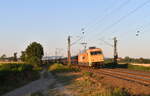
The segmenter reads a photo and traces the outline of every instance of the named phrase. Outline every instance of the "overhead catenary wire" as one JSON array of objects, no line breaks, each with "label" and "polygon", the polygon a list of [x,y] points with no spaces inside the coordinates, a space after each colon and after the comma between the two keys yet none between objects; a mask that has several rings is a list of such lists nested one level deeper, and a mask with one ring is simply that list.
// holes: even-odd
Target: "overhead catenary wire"
[{"label": "overhead catenary wire", "polygon": [[80,38],[72,43],[71,42],[71,46],[75,45],[76,44],[80,41],[81,41],[83,37],[80,37]]},{"label": "overhead catenary wire", "polygon": [[[150,2],[150,0],[147,0],[132,10],[128,12],[128,13],[121,17],[116,21],[110,25],[106,27],[102,30],[103,34],[106,34],[107,31],[108,33],[107,29],[108,30],[112,28],[118,24],[125,19],[136,12],[137,11],[142,8]],[[97,37],[100,33],[97,33],[99,34],[96,34]],[[91,38],[90,41],[92,40]],[[110,32],[111,31],[109,31],[109,32]],[[104,33],[104,32],[105,32],[106,33]],[[101,34],[102,36],[102,33]],[[93,37],[93,36],[92,35],[92,37]],[[95,36],[94,37],[95,39]],[[76,44],[76,43],[75,42],[75,44]]]},{"label": "overhead catenary wire", "polygon": [[98,39],[107,45],[111,47],[114,47],[113,44],[111,44],[108,42],[102,39]]},{"label": "overhead catenary wire", "polygon": [[[111,15],[119,10],[127,5],[128,5],[131,0],[125,0],[125,1],[121,3],[118,7],[111,11],[107,14],[106,14],[101,18],[99,19],[100,16],[94,20],[97,21],[96,23],[92,25],[93,24],[88,24],[84,27],[80,29],[86,31],[88,30],[89,31],[88,29],[93,28],[91,27],[97,24],[97,23],[102,21],[106,18],[110,16],[108,15]],[[81,38],[71,44],[71,46],[76,44],[81,40],[83,39]],[[112,7],[111,5],[111,7],[109,6],[103,11],[105,12],[113,8]],[[117,3],[115,2],[114,2],[115,4],[112,4],[115,5]],[[100,20],[97,20],[98,19]]]},{"label": "overhead catenary wire", "polygon": [[[93,21],[95,23],[99,18],[100,20],[102,13],[101,15],[95,18],[83,26],[82,29],[86,29],[86,30],[90,28],[91,28],[92,24],[93,26]],[[106,12],[108,11],[113,8],[111,7],[113,6],[107,6],[103,11],[103,13],[108,13]],[[112,4],[114,6],[116,4],[115,0]],[[106,15],[107,14],[105,14],[105,15]]]},{"label": "overhead catenary wire", "polygon": [[[127,18],[129,16],[133,14],[137,11],[142,8],[147,4],[150,3],[150,0],[147,0],[141,4],[134,9],[129,12],[125,15],[118,19],[117,21],[110,25],[104,28],[101,32],[101,33],[99,33],[95,35],[90,35],[93,37],[101,35],[102,38],[103,36],[103,35],[109,32],[112,32],[110,31],[106,31],[112,28],[118,24],[123,20]],[[89,39],[89,41],[95,41],[93,39]],[[102,32],[103,32],[104,33],[102,33]],[[97,40],[98,40],[98,39],[97,38]]]},{"label": "overhead catenary wire", "polygon": [[[141,27],[143,30],[139,31],[142,32],[143,34],[150,30],[149,25],[150,27],[150,22],[149,22],[143,27],[143,25],[141,25]],[[144,28],[144,27],[145,27],[145,31]]]},{"label": "overhead catenary wire", "polygon": [[76,44],[80,41],[83,40],[84,44],[86,42],[85,39],[85,34],[84,29],[85,28],[81,29],[82,33],[83,36],[80,36],[80,38],[73,42],[71,45],[72,46]]},{"label": "overhead catenary wire", "polygon": [[[106,26],[106,28],[103,29],[102,32],[106,32],[107,31],[108,32],[109,29],[113,28],[115,26],[128,17],[130,16],[139,10],[139,9],[143,8],[146,5],[150,2],[150,0],[145,0],[143,3],[140,4],[136,8],[132,9],[129,12],[127,12],[128,13],[119,18],[118,20],[113,23],[111,25],[108,26]],[[109,43],[104,41],[104,40],[100,40],[103,41],[107,45],[111,46],[112,47],[112,44]],[[94,37],[95,40],[95,37],[99,36],[99,34],[95,36],[91,36]],[[106,33],[103,33],[103,34],[106,34]],[[90,40],[92,40],[91,38]],[[109,32],[110,32],[110,31]],[[100,34],[101,35],[101,34]]]},{"label": "overhead catenary wire", "polygon": [[[90,31],[90,29],[93,29],[91,28],[99,23],[103,24],[102,21],[103,21],[108,17],[116,12],[118,12],[118,10],[122,9],[124,7],[129,4],[129,2],[132,0],[126,0],[126,1],[121,3],[118,7],[106,14],[101,18],[98,18],[94,21],[96,21],[92,26],[92,24],[88,26],[85,27],[86,32],[87,31]],[[111,9],[113,8],[111,7],[110,7]]]},{"label": "overhead catenary wire", "polygon": [[[134,10],[132,11],[134,12],[138,10],[148,3],[150,3],[150,0],[147,0],[147,1],[143,3]],[[139,36],[141,32],[141,27],[143,29],[143,25],[142,27],[140,24],[139,28],[135,31],[135,36]],[[121,39],[126,37],[128,35],[124,35],[120,36],[122,35],[118,36],[121,37]],[[148,27],[148,24],[150,24],[150,22],[145,25],[147,26],[144,26],[144,27]],[[143,32],[142,32],[143,34],[145,33]],[[146,29],[145,31],[147,31]],[[115,33],[114,31],[113,33]],[[122,37],[122,36],[123,36],[124,37]]]},{"label": "overhead catenary wire", "polygon": [[[118,24],[123,20],[127,18],[129,16],[137,11],[142,8],[147,4],[150,3],[150,0],[149,0],[145,1],[145,2],[141,4],[137,7],[129,12],[125,15],[118,19],[117,21],[103,29],[101,32],[103,32],[104,35],[104,31],[106,33],[111,31],[109,31],[106,32],[106,30],[108,30],[112,28]],[[98,33],[97,35],[99,35]],[[102,33],[101,34],[102,36]]]}]

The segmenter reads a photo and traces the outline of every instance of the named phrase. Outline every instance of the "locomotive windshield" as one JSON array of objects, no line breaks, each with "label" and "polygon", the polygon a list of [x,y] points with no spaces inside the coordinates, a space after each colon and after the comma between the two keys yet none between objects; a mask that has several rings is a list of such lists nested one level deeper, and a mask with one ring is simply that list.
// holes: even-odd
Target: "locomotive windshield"
[{"label": "locomotive windshield", "polygon": [[98,55],[103,53],[100,51],[95,51],[90,53],[92,54],[90,55]]}]

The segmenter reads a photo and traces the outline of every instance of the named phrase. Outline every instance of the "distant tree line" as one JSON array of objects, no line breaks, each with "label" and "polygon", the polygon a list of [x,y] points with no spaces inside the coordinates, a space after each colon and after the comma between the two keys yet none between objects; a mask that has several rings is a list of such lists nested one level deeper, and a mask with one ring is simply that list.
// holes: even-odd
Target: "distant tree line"
[{"label": "distant tree line", "polygon": [[[127,56],[123,58],[118,58],[118,63],[135,63],[146,64],[150,64],[150,59],[142,58],[143,57],[139,58],[132,58],[128,56]],[[112,63],[113,62],[113,58],[106,58],[105,61],[106,65],[108,63]]]},{"label": "distant tree line", "polygon": [[4,53],[1,57],[0,55],[0,61],[14,61],[14,62],[18,61],[17,55],[17,51],[16,53],[15,51],[14,56],[10,57],[7,57]]},{"label": "distant tree line", "polygon": [[42,58],[44,54],[43,48],[41,44],[36,42],[31,43],[28,47],[27,45],[27,47],[24,52],[23,50],[21,53],[21,54],[20,58],[17,58],[17,52],[14,53],[12,57],[7,57],[4,53],[1,57],[0,55],[0,61],[12,61],[16,62],[16,61],[20,60],[26,63],[26,64],[30,64],[34,66],[35,67],[40,66],[38,65],[42,64]]},{"label": "distant tree line", "polygon": [[146,59],[141,57],[142,58],[131,58],[128,56],[127,56],[124,58],[119,60],[119,62],[130,63],[139,63],[150,64],[150,59]]}]

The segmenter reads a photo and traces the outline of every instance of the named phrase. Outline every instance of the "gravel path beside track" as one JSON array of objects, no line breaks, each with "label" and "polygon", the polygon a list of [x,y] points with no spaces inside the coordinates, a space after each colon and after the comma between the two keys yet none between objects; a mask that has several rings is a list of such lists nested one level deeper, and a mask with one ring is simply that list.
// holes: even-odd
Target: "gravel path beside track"
[{"label": "gravel path beside track", "polygon": [[[15,89],[15,90],[4,95],[2,96],[29,96],[33,93],[37,92],[38,91],[47,89],[50,84],[54,83],[54,81],[50,76],[46,78],[43,77],[43,75],[40,76],[42,77],[38,80],[34,81],[29,84],[17,89]],[[40,73],[42,74],[46,71],[44,70],[44,71]]]},{"label": "gravel path beside track", "polygon": [[[31,83],[20,88],[16,89],[13,91],[3,95],[4,96],[32,96],[30,95],[37,92],[41,92],[43,95],[44,96],[51,96],[53,95],[49,94],[50,89],[51,91],[53,90],[57,90],[60,94],[64,94],[66,96],[72,96],[70,92],[65,88],[64,87],[61,83],[57,81],[51,73],[46,71],[47,70],[45,70],[41,72],[41,78],[38,80],[31,82]],[[52,86],[54,85],[56,87],[53,89],[49,88]],[[45,73],[45,71],[47,75],[46,76],[44,75]]]}]

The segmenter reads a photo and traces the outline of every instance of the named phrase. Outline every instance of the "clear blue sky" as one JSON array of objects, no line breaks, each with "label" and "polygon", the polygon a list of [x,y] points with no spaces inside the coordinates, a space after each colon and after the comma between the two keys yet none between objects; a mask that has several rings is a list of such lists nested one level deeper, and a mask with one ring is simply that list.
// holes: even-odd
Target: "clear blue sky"
[{"label": "clear blue sky", "polygon": [[[118,50],[120,56],[143,57],[150,58],[149,51],[150,47],[149,40],[150,32],[149,34],[150,28],[149,29],[150,23],[150,2],[143,7],[134,13],[129,15],[120,22],[111,28],[106,28],[114,23],[120,18],[124,16],[141,4],[148,0],[0,0],[0,34],[1,32],[0,39],[0,55],[5,54],[9,56],[13,55],[14,51],[19,53],[27,47],[27,45],[34,41],[41,43],[44,47],[46,55],[54,55],[55,48],[61,48],[66,49],[67,44],[66,40],[68,35],[73,35],[72,40],[75,41],[77,37],[81,35],[81,28],[87,26],[86,35],[86,39],[89,46],[95,46],[103,48],[105,56],[108,57],[112,56],[113,52],[111,47],[105,44],[97,39],[101,38],[110,43],[113,43],[112,39],[115,35],[119,39],[118,44]],[[74,53],[78,52],[83,47],[79,43],[71,48]],[[138,30],[140,31],[140,35],[138,37],[135,35]],[[62,52],[63,55],[66,52]]]}]

